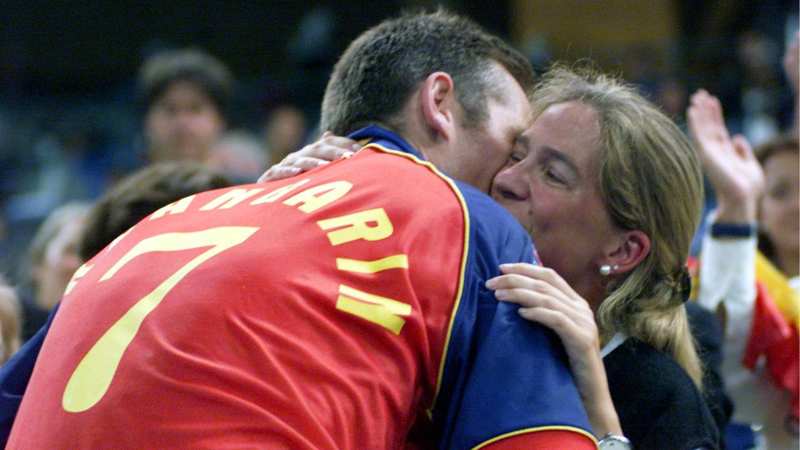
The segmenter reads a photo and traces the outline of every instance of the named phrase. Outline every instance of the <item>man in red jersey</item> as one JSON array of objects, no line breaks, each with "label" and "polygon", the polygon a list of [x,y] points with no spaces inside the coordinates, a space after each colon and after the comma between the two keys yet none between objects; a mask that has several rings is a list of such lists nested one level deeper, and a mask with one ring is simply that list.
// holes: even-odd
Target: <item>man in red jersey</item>
[{"label": "man in red jersey", "polygon": [[534,82],[531,69],[520,55],[467,20],[442,12],[401,17],[379,24],[354,41],[337,64],[323,103],[323,127],[366,142],[357,155],[289,180],[200,193],[160,209],[128,231],[76,272],[46,339],[12,431],[8,448],[220,448],[353,449],[404,448],[411,440],[447,448],[595,448],[588,422],[556,337],[539,327],[524,324],[513,306],[496,301],[484,285],[502,263],[535,261],[531,240],[515,220],[484,194],[494,173],[503,165],[517,136],[527,126],[530,113],[526,92]]}]

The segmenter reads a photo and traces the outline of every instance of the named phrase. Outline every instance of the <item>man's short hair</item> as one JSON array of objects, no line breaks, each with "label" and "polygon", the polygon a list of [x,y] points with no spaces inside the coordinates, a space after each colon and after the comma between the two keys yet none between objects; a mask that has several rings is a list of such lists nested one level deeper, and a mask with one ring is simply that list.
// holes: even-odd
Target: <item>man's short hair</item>
[{"label": "man's short hair", "polygon": [[148,111],[167,89],[176,82],[183,81],[190,82],[211,99],[220,114],[225,117],[233,86],[233,77],[230,71],[220,60],[201,50],[195,49],[183,49],[160,52],[147,59],[139,71],[139,95],[144,110]]},{"label": "man's short hair", "polygon": [[352,42],[335,66],[324,97],[321,115],[321,129],[344,135],[366,125],[377,122],[401,132],[403,125],[398,115],[419,83],[436,71],[446,72],[454,79],[456,96],[465,112],[464,126],[474,126],[480,124],[488,117],[487,96],[492,94],[493,80],[491,68],[492,62],[498,63],[512,75],[526,92],[530,92],[535,80],[532,66],[521,54],[497,37],[490,35],[469,19],[441,10],[435,12],[407,15],[385,21],[367,31]]}]

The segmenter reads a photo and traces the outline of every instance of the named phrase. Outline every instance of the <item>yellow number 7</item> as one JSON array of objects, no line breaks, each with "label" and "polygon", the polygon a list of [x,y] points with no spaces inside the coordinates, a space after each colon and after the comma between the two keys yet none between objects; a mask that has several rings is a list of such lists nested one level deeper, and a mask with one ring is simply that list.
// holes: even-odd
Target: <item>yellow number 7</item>
[{"label": "yellow number 7", "polygon": [[101,282],[110,279],[126,264],[140,255],[153,252],[178,251],[211,246],[211,248],[191,260],[131,307],[117,322],[112,325],[84,356],[69,379],[62,398],[62,405],[65,411],[77,413],[87,410],[96,404],[104,395],[108,389],[124,352],[132,341],[144,319],[157,307],[164,298],[186,275],[205,261],[226,250],[244,242],[259,229],[254,227],[246,227],[225,226],[194,232],[181,232],[160,234],[143,240],[133,247],[100,278]]}]

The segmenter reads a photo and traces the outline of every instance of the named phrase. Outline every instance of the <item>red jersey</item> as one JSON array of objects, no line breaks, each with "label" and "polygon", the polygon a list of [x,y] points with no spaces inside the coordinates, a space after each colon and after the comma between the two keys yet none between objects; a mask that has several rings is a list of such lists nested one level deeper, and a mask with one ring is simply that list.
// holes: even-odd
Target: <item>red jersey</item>
[{"label": "red jersey", "polygon": [[[457,426],[442,425],[484,390],[462,355],[480,362],[483,353],[469,342],[486,340],[465,328],[480,305],[469,299],[475,253],[466,201],[454,183],[417,158],[373,144],[351,158],[294,178],[266,184],[241,186],[193,195],[159,210],[124,234],[76,272],[46,339],[12,431],[8,448],[195,448],[376,449],[403,448],[411,425],[430,416],[440,445],[452,448],[485,444],[504,437],[504,429],[459,431]],[[553,424],[530,424],[533,431],[567,429],[587,444],[585,416],[563,418],[541,407]],[[571,397],[551,402],[575,406],[577,395],[569,378],[563,383]],[[512,423],[505,432],[509,436],[531,431]]]}]

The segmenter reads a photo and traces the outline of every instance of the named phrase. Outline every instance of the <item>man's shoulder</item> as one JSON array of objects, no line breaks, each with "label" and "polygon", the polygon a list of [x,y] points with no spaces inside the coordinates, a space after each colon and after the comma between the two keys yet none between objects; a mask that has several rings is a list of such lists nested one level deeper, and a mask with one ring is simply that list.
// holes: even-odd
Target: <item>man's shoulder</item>
[{"label": "man's shoulder", "polygon": [[494,249],[502,254],[510,250],[518,254],[524,249],[531,246],[531,240],[529,235],[520,224],[509,212],[487,195],[474,187],[459,181],[455,181],[467,211],[472,232],[472,238],[484,246]]}]

